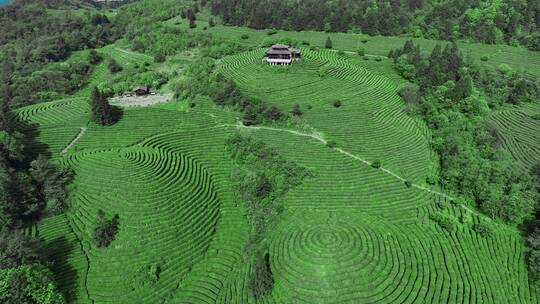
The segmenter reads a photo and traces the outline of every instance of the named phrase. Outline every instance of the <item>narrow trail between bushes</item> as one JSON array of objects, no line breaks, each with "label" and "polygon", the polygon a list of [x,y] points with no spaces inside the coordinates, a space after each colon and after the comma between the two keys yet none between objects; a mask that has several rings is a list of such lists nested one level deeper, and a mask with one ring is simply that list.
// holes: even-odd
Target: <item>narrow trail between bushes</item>
[{"label": "narrow trail between bushes", "polygon": [[[278,128],[262,126],[244,126],[240,121],[236,124],[225,124],[217,126],[219,127],[232,127],[256,130],[268,130],[280,132],[284,132],[304,137],[308,137],[316,140],[327,146],[328,141],[323,138],[317,131],[311,134],[289,129]],[[454,198],[446,194],[428,188],[417,184],[411,183],[411,187],[436,195],[441,196],[447,199],[451,200],[455,200]],[[342,154],[359,161],[367,165],[371,166],[373,164],[367,160],[360,157],[342,149],[338,147],[334,147],[330,148]],[[406,179],[402,177],[388,169],[381,167],[378,169],[380,170],[404,183],[405,183]],[[459,205],[468,212],[475,213],[475,211],[460,203]]]},{"label": "narrow trail between bushes", "polygon": [[80,131],[78,133],[74,139],[62,150],[62,154],[67,152],[70,148],[74,146],[77,141],[83,136],[87,129],[86,127],[81,127]]}]

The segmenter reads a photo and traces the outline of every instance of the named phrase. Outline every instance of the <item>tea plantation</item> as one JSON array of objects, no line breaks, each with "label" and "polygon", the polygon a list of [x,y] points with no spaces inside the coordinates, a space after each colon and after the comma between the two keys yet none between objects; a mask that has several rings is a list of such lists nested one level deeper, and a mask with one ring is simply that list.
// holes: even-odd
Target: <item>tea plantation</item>
[{"label": "tea plantation", "polygon": [[[105,127],[91,123],[84,91],[77,97],[24,107],[17,112],[20,119],[35,128],[41,149],[50,153],[57,164],[75,170],[72,205],[66,214],[45,219],[31,232],[43,238],[50,249],[55,276],[68,301],[78,303],[539,303],[538,292],[530,285],[524,261],[525,246],[518,232],[454,200],[438,189],[425,183],[426,177],[437,172],[437,160],[430,147],[430,131],[423,122],[408,115],[403,102],[396,92],[402,84],[395,75],[386,75],[356,57],[325,50],[303,49],[303,61],[289,67],[268,66],[261,63],[262,49],[255,49],[222,59],[218,66],[220,72],[237,83],[245,95],[263,99],[287,112],[298,103],[304,114],[285,125],[248,127],[237,124],[238,113],[213,105],[210,100],[200,99],[192,109],[181,100],[143,108],[125,108],[121,120],[113,126]],[[236,132],[262,140],[285,158],[309,170],[313,174],[285,195],[283,211],[263,242],[267,246],[274,283],[272,294],[256,300],[248,291],[248,276],[251,271],[244,248],[250,232],[243,203],[231,175],[236,165],[226,149],[225,140]],[[519,131],[524,119],[534,128],[538,125],[527,114],[529,109],[511,109],[493,115],[492,122],[503,135],[505,145],[524,168],[540,155],[534,131]],[[108,248],[98,248],[92,241],[92,231],[98,219],[98,210],[119,216],[119,233]],[[142,60],[143,56],[109,47],[102,51],[125,65]],[[109,73],[98,66],[90,81],[103,81]],[[491,233],[482,236],[473,228],[480,223],[489,226]],[[83,127],[86,131],[65,150]],[[370,166],[376,161],[380,162],[381,168]],[[331,140],[336,147],[327,147]]]}]

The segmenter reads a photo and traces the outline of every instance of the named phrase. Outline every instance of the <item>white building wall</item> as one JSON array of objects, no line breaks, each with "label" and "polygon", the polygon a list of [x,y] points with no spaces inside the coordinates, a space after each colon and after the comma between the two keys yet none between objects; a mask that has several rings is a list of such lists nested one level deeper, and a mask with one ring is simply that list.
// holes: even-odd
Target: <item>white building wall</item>
[{"label": "white building wall", "polygon": [[274,59],[266,58],[266,62],[270,64],[290,64],[292,61],[292,59]]}]

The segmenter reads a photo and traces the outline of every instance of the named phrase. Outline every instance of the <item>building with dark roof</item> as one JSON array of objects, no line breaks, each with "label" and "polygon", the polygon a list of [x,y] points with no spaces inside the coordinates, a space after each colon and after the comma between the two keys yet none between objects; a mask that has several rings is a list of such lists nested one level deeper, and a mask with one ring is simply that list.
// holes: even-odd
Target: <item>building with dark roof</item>
[{"label": "building with dark roof", "polygon": [[133,88],[133,92],[137,95],[139,96],[143,95],[147,95],[149,93],[149,89],[148,86],[144,85],[140,85]]},{"label": "building with dark roof", "polygon": [[263,61],[269,64],[276,65],[288,65],[295,61],[300,60],[301,56],[301,52],[300,49],[289,47],[291,46],[280,44],[276,44],[268,48],[265,54]]}]

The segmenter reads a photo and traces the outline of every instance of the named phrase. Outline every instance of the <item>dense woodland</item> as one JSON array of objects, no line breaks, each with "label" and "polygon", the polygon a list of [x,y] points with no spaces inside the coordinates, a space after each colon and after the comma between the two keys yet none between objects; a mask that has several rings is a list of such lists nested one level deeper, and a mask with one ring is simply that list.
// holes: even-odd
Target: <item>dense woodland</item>
[{"label": "dense woodland", "polygon": [[288,30],[310,30],[340,32],[354,31],[372,35],[403,35],[443,40],[462,39],[491,44],[504,43],[515,45],[522,45],[532,50],[540,50],[540,3],[536,1],[466,1],[454,0],[436,1],[414,0],[349,0],[329,1],[311,0],[303,1],[273,0],[210,0],[209,3],[212,13],[221,16],[226,24],[237,25],[244,25],[258,29],[269,28],[276,28]]},{"label": "dense woodland", "polygon": [[[417,87],[404,87],[399,94],[407,101],[411,113],[420,115],[433,131],[432,148],[438,153],[440,164],[440,174],[438,182],[446,189],[454,192],[492,218],[497,218],[510,225],[522,225],[527,235],[532,249],[530,264],[533,276],[538,277],[538,238],[540,230],[540,173],[536,166],[529,174],[518,171],[513,163],[512,157],[501,150],[496,131],[486,125],[485,120],[491,109],[507,104],[518,104],[536,101],[540,98],[539,81],[530,76],[509,71],[504,65],[495,70],[484,69],[466,62],[455,43],[435,47],[429,56],[424,56],[419,46],[415,45],[409,39],[401,49],[392,50],[389,55],[393,59],[396,70],[404,77],[418,85]],[[434,184],[438,180],[431,179],[426,182]]]},{"label": "dense woodland", "polygon": [[64,299],[62,295],[55,286],[53,275],[47,266],[46,254],[43,250],[43,245],[39,239],[29,236],[23,235],[22,231],[36,223],[43,217],[62,213],[68,207],[69,199],[67,188],[72,178],[72,172],[67,169],[62,169],[50,163],[45,155],[41,154],[36,155],[33,150],[34,143],[29,131],[30,127],[21,125],[7,109],[5,102],[0,117],[1,126],[0,131],[0,303],[63,303]]},{"label": "dense woodland", "polygon": [[[16,1],[12,4],[0,9],[0,65],[3,71],[0,75],[0,82],[1,90],[9,97],[11,106],[16,107],[60,98],[81,88],[92,69],[92,65],[87,61],[75,60],[64,64],[56,63],[66,59],[72,51],[103,46],[112,41],[116,37],[113,32],[111,23],[105,15],[98,14],[76,15],[71,13],[67,8],[76,8],[76,6],[66,1]],[[57,10],[62,8],[67,10]]]}]

